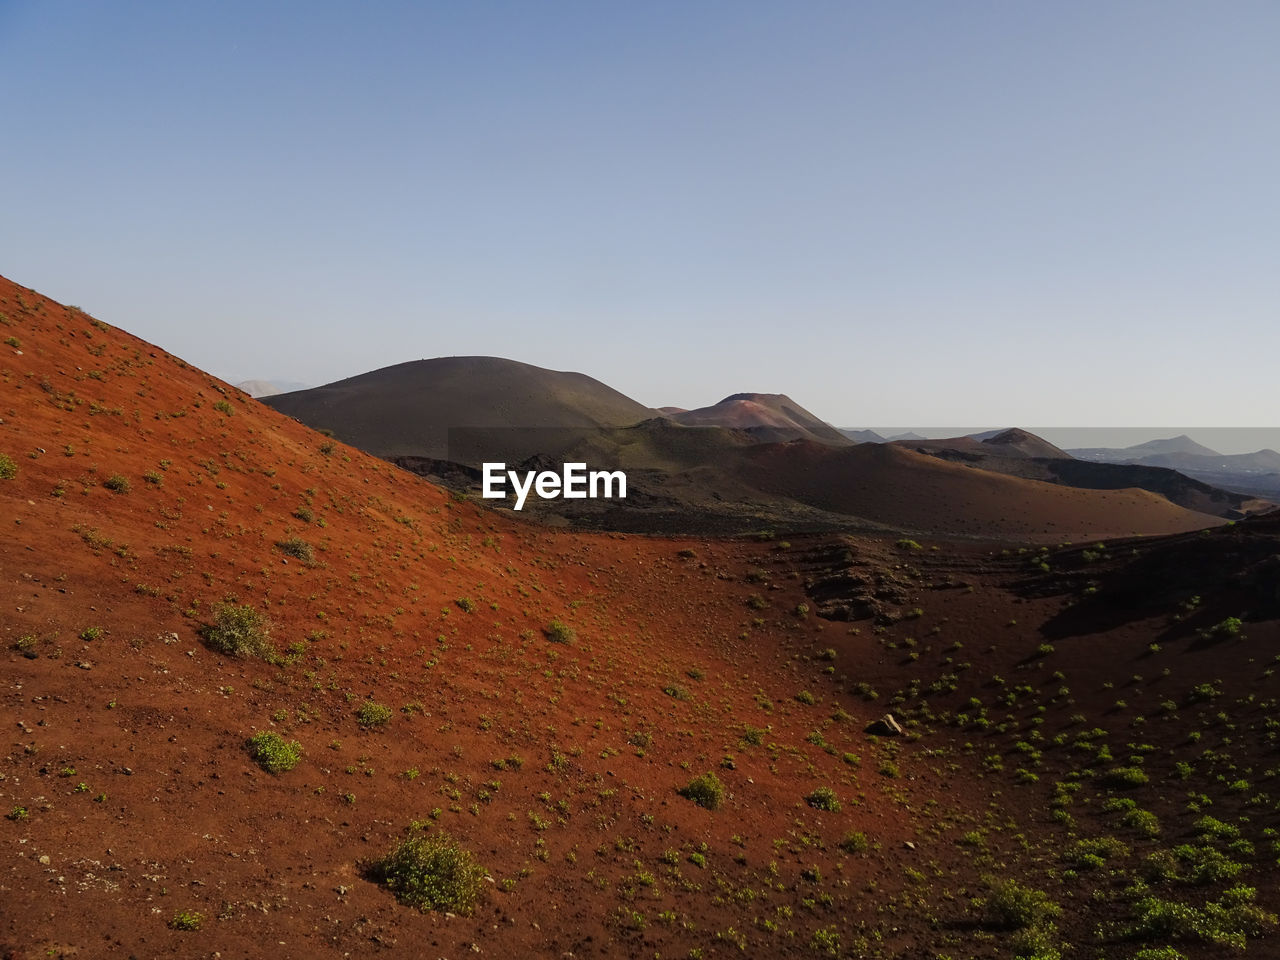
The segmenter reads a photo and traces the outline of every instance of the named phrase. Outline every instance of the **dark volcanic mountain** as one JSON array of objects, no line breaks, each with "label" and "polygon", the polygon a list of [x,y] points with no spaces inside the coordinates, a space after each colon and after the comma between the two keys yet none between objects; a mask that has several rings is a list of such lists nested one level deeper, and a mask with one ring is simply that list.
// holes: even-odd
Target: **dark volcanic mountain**
[{"label": "dark volcanic mountain", "polygon": [[931,440],[927,439],[906,439],[892,442],[921,452],[956,451],[970,453],[979,457],[997,456],[1001,457],[1030,458],[1070,459],[1070,455],[1042,438],[1019,428],[1012,428],[980,435]]},{"label": "dark volcanic mountain", "polygon": [[468,461],[494,457],[518,460],[539,453],[553,453],[588,430],[630,425],[655,416],[655,412],[591,377],[579,373],[554,371],[515,361],[490,357],[454,357],[406,362],[312,389],[265,398],[264,402],[314,428],[331,430],[336,437],[381,457],[412,456]]},{"label": "dark volcanic mountain", "polygon": [[784,394],[739,393],[726,398],[715,405],[697,409],[671,413],[671,419],[685,426],[715,426],[745,431],[760,440],[775,441],[807,439],[838,446],[849,445],[850,439],[846,435],[802,407]]},{"label": "dark volcanic mountain", "polygon": [[886,442],[886,438],[880,434],[873,430],[865,429],[841,428],[840,431],[843,435],[850,439],[860,443],[881,443]]},{"label": "dark volcanic mountain", "polygon": [[1144,460],[1153,456],[1185,454],[1214,457],[1220,456],[1217,452],[1196,442],[1187,435],[1183,434],[1172,438],[1154,440],[1124,448],[1081,448],[1069,450],[1072,455],[1080,459],[1097,460],[1112,462],[1130,462]]}]

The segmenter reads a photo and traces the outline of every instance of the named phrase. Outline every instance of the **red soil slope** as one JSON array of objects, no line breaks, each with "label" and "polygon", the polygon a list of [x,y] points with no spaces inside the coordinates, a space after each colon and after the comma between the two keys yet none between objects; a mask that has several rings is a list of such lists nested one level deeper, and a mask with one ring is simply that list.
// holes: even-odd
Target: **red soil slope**
[{"label": "red soil slope", "polygon": [[[1245,824],[1260,853],[1247,878],[1274,910],[1262,835],[1276,816],[1254,805],[1274,774],[1243,750],[1270,735],[1269,673],[1246,652],[1280,640],[1272,621],[1209,644],[1165,627],[1163,609],[1102,627],[1104,611],[1061,622],[1063,590],[1103,597],[1149,578],[1122,575],[1138,543],[997,556],[981,544],[836,542],[841,584],[863,583],[883,610],[876,623],[832,624],[812,616],[809,591],[830,567],[830,543],[689,542],[559,533],[505,519],[294,423],[155,347],[4,280],[0,283],[0,450],[17,468],[0,486],[0,728],[9,731],[0,759],[0,957],[461,957],[1010,956],[1011,932],[980,918],[986,873],[1049,888],[1065,908],[1053,938],[1080,944],[1080,955],[1130,958],[1134,943],[1097,937],[1098,923],[1124,919],[1127,901],[1106,884],[1113,868],[1067,882],[1060,858],[1075,834],[1119,830],[1102,810],[1109,759],[1142,750],[1154,786],[1129,793],[1162,818],[1170,839],[1188,835],[1185,788],[1203,792],[1217,815]],[[475,913],[458,917],[409,909],[371,879],[367,867],[414,824],[453,835],[489,872]],[[249,603],[273,622],[274,661],[224,657],[200,640],[219,602]],[[250,761],[244,740],[265,729],[299,742],[302,762],[275,776]],[[1208,585],[1197,609],[1209,625],[1270,584],[1263,556],[1250,584]],[[708,769],[726,785],[723,807],[705,811],[675,791]],[[1163,791],[1192,728],[1214,749],[1174,791]],[[1164,715],[1156,705],[1214,676],[1220,697]],[[899,741],[868,737],[863,727],[891,706],[910,731]],[[1081,785],[1067,828],[1049,816],[1059,778]],[[1236,562],[1249,527],[1209,534],[1223,565]],[[361,726],[356,711],[370,701],[391,708],[387,723]],[[543,629],[558,619],[575,633],[568,643],[550,643]],[[1040,624],[1056,628],[1057,651],[1036,651]],[[834,791],[839,810],[805,801],[820,787]],[[1134,865],[1158,841],[1129,837]],[[1217,945],[1190,944],[1186,956],[1210,958]],[[1229,781],[1247,775],[1257,787],[1241,794]]]},{"label": "red soil slope", "polygon": [[[787,646],[800,623],[783,612],[803,599],[797,582],[770,601],[776,612],[753,629],[746,599],[760,590],[739,576],[769,551],[767,545],[696,545],[699,561],[680,559],[667,541],[559,535],[506,521],[373,458],[328,440],[149,344],[7,281],[0,284],[1,331],[18,345],[0,347],[0,451],[17,463],[17,478],[0,481],[6,535],[0,543],[6,746],[0,805],[25,814],[0,831],[6,852],[0,944],[17,955],[259,955],[265,942],[280,956],[360,955],[387,947],[409,956],[455,955],[475,945],[494,956],[649,954],[629,897],[637,872],[665,871],[661,904],[679,918],[659,938],[674,954],[714,942],[737,918],[689,876],[744,886],[773,858],[789,886],[808,862],[771,846],[775,838],[821,837],[832,852],[851,821],[815,812],[800,799],[817,785],[848,779],[846,765],[803,741],[814,711],[790,698],[802,685],[830,698],[834,679],[796,674]],[[362,875],[363,865],[433,812],[491,871],[491,892],[474,918],[453,920],[408,910]],[[286,664],[230,659],[201,645],[200,628],[224,599],[251,604],[267,616]],[[243,741],[263,728],[300,740],[305,759],[295,771],[272,777],[249,761]],[[901,844],[909,819],[875,785],[859,814],[883,844]],[[718,769],[731,794],[726,810],[712,815],[677,796],[674,789],[705,769]],[[353,712],[369,698],[395,709],[387,729],[363,730]],[[829,911],[785,924],[803,942],[844,915]],[[736,742],[749,721],[789,754]],[[558,618],[578,633],[573,644],[548,644],[542,628]],[[844,750],[863,738],[856,716],[828,736]],[[202,931],[176,931],[166,925],[184,909],[205,915]],[[303,563],[275,545],[298,538],[314,548],[314,563]],[[705,848],[708,873],[687,859]]]},{"label": "red soil slope", "polygon": [[886,444],[866,444],[836,451],[821,445],[799,442],[744,450],[744,478],[761,490],[783,493],[806,503],[892,525],[942,535],[963,535],[1046,542],[1182,532],[1225,523],[1222,519],[1185,509],[1145,490],[1084,490],[973,469]]}]

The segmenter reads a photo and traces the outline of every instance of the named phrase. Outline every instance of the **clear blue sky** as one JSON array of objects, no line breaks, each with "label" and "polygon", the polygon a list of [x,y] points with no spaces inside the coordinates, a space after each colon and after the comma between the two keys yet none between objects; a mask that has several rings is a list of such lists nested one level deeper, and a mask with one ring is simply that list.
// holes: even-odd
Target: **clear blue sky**
[{"label": "clear blue sky", "polygon": [[272,378],[321,383],[410,358],[480,353],[589,373],[649,405],[703,406],[735,391],[783,392],[835,423],[1276,426],[1280,326],[1280,3],[1265,2],[888,2],[633,0],[568,2],[133,2],[0,0],[1,273],[134,332],[227,379]]}]

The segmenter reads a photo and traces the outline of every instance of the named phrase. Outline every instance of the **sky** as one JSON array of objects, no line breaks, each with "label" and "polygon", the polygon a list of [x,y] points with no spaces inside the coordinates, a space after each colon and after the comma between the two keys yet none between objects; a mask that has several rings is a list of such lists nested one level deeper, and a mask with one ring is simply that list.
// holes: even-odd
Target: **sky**
[{"label": "sky", "polygon": [[254,378],[321,384],[408,359],[485,354],[592,375],[647,405],[704,406],[738,391],[782,392],[836,425],[923,424],[1276,427],[1280,308],[1280,4],[1265,2],[930,0],[420,2],[0,0],[0,171],[7,194],[0,220],[0,274],[130,331],[231,382]]}]

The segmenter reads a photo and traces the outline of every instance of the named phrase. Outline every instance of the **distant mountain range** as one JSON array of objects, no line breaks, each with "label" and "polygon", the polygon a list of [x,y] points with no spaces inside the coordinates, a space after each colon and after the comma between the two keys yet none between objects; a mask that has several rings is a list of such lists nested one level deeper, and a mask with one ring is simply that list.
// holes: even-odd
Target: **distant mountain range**
[{"label": "distant mountain range", "polygon": [[1185,434],[1171,438],[1151,441],[1125,448],[1079,448],[1068,451],[1072,456],[1085,461],[1169,468],[1217,486],[1270,498],[1280,497],[1280,453],[1268,448],[1245,454],[1221,454],[1196,442]]},{"label": "distant mountain range", "polygon": [[320,387],[267,397],[263,402],[335,437],[440,482],[465,489],[475,487],[480,463],[499,460],[522,469],[544,469],[569,460],[629,473],[628,502],[550,501],[529,506],[530,513],[556,513],[582,525],[659,532],[695,528],[733,532],[775,523],[792,529],[849,527],[1025,537],[1164,532],[1189,529],[1271,507],[1239,495],[1232,496],[1168,470],[1083,462],[1026,430],[1010,429],[938,441],[907,432],[896,439],[837,429],[783,394],[739,393],[694,411],[675,407],[649,408],[585,374],[555,371],[494,357],[454,357],[400,364]]},{"label": "distant mountain range", "polygon": [[1074,487],[1101,490],[1142,489],[1156,493],[1188,509],[1232,519],[1269,511],[1274,506],[1270,501],[1248,491],[1230,492],[1218,485],[1157,464],[1140,461],[1109,462],[1079,459],[1027,431],[1015,428],[975,435],[895,444],[945,460],[999,473]]}]

